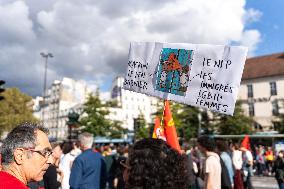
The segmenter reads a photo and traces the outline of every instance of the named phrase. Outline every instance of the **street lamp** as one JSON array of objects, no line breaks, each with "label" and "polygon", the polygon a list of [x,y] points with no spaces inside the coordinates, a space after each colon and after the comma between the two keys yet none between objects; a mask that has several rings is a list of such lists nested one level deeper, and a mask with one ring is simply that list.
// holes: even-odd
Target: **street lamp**
[{"label": "street lamp", "polygon": [[[46,90],[46,86],[47,70],[47,66],[48,58],[53,58],[53,54],[49,53],[40,52],[42,53],[39,54],[45,59],[45,68],[44,81],[43,96],[43,106],[45,105]],[[42,116],[42,120],[44,121],[44,109],[43,107]]]}]

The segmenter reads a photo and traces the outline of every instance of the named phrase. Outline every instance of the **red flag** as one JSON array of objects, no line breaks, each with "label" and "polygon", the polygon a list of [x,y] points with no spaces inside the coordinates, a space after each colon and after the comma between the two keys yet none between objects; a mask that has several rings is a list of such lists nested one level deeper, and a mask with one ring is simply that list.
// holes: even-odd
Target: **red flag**
[{"label": "red flag", "polygon": [[163,139],[165,142],[166,140],[163,127],[161,127],[160,122],[160,121],[159,117],[156,117],[155,120],[155,124],[153,133],[152,138],[153,138]]},{"label": "red flag", "polygon": [[172,114],[170,108],[169,102],[170,101],[166,100],[164,106],[164,127],[166,140],[169,145],[173,148],[181,152],[181,149],[179,144],[176,130],[172,116]]},{"label": "red flag", "polygon": [[251,150],[250,147],[250,142],[248,134],[247,136],[246,134],[241,144],[241,147],[243,147],[247,149],[247,150]]}]

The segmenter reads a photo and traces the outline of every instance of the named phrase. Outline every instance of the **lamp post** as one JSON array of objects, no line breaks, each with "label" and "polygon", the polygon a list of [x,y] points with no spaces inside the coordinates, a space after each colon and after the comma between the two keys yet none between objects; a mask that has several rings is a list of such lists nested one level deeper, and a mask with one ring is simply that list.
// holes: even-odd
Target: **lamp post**
[{"label": "lamp post", "polygon": [[[45,60],[45,66],[44,81],[43,96],[43,106],[45,105],[46,90],[46,86],[47,70],[47,66],[48,58],[53,58],[53,54],[49,53],[47,53],[41,52],[40,54]],[[42,116],[42,120],[44,121],[44,109],[43,107]]]}]

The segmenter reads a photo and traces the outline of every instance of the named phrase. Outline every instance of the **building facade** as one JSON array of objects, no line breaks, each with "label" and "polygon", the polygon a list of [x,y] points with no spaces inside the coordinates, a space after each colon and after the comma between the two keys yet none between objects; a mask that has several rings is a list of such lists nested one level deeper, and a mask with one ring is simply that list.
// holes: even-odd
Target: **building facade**
[{"label": "building facade", "polygon": [[133,131],[134,127],[134,119],[138,118],[138,116],[142,114],[144,117],[147,123],[152,123],[153,121],[153,113],[157,112],[157,107],[158,99],[153,97],[148,96],[144,94],[133,92],[122,88],[124,79],[124,78],[120,76],[115,78],[112,84],[111,94],[111,98],[112,100],[116,100],[117,104],[117,107],[111,108],[110,111],[109,119],[114,120],[121,121],[122,123],[122,127],[126,128],[131,131]]},{"label": "building facade", "polygon": [[68,119],[68,114],[73,111],[81,113],[83,108],[83,105],[86,101],[89,94],[92,93],[92,90],[88,88],[85,82],[81,81],[77,81],[70,78],[65,78],[61,81],[55,80],[52,84],[50,88],[46,92],[46,96],[44,100],[42,97],[37,97],[34,101],[34,115],[43,121],[44,125],[49,128],[50,132],[50,137],[56,139],[66,139],[68,134],[68,126],[65,124]]},{"label": "building facade", "polygon": [[278,117],[279,113],[284,113],[282,107],[283,107],[284,93],[284,52],[275,54],[264,56],[247,59],[243,73],[241,85],[239,91],[239,95],[238,99],[243,102],[243,108],[246,114],[247,115],[253,117],[255,124],[255,129],[260,131],[264,131],[277,130],[278,122]]}]

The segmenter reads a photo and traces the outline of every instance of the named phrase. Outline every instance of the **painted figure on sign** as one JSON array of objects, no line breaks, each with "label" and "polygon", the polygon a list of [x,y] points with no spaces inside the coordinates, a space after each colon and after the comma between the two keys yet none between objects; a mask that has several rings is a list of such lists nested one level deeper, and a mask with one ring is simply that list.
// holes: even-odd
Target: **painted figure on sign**
[{"label": "painted figure on sign", "polygon": [[189,80],[189,74],[191,63],[193,51],[192,50],[180,49],[163,48],[161,52],[160,58],[160,62],[158,66],[158,71],[156,77],[156,90],[173,94],[177,95],[184,96],[187,90],[187,88]]},{"label": "painted figure on sign", "polygon": [[173,53],[172,52],[169,56],[168,60],[164,62],[163,67],[163,71],[173,71],[177,70],[181,72],[182,71],[182,67],[179,62],[175,54]]}]

